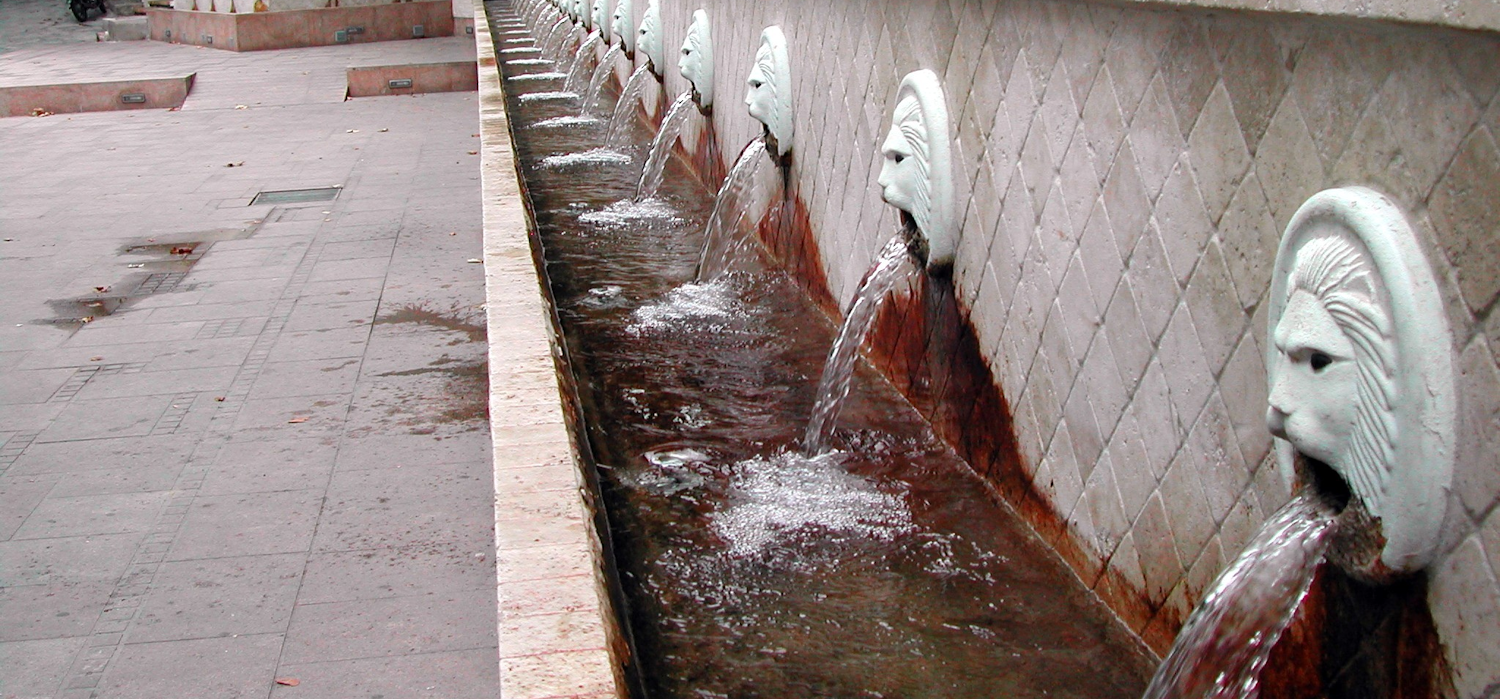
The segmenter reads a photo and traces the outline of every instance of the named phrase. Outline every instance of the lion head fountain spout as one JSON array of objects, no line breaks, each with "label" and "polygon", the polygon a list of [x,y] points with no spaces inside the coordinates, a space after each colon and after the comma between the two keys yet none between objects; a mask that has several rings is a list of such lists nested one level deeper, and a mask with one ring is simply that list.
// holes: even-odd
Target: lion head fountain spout
[{"label": "lion head fountain spout", "polygon": [[689,81],[694,92],[694,99],[703,113],[712,111],[714,91],[714,63],[710,25],[706,10],[700,9],[693,12],[693,19],[681,48],[681,56],[679,60],[679,73]]},{"label": "lion head fountain spout", "polygon": [[1269,396],[1266,423],[1276,437],[1279,466],[1301,488],[1312,488],[1339,509],[1340,529],[1327,557],[1354,577],[1378,584],[1425,567],[1438,550],[1452,474],[1455,404],[1451,354],[1452,338],[1434,277],[1402,211],[1389,199],[1367,188],[1347,187],[1317,193],[1297,211],[1282,238],[1277,254],[1270,298],[1269,335],[1266,356]]},{"label": "lion head fountain spout", "polygon": [[599,32],[605,43],[609,43],[611,32],[609,26],[608,0],[593,0],[592,7],[586,26],[591,31]]},{"label": "lion head fountain spout", "polygon": [[913,253],[924,262],[930,272],[944,273],[951,269],[956,251],[957,228],[954,215],[953,173],[948,112],[943,90],[935,73],[924,69],[907,74],[900,84],[889,133],[881,147],[884,162],[878,179],[884,201],[901,210],[913,235],[907,242]]},{"label": "lion head fountain spout", "polygon": [[663,77],[666,65],[664,58],[664,43],[662,38],[661,19],[659,0],[649,0],[647,8],[642,18],[638,31],[637,48],[644,53],[650,62],[651,69],[659,78]]},{"label": "lion head fountain spout", "polygon": [[627,56],[633,60],[635,56],[636,42],[636,33],[634,29],[633,4],[632,0],[617,0],[611,20],[610,31],[618,40]]},{"label": "lion head fountain spout", "polygon": [[770,26],[763,30],[754,64],[747,80],[748,87],[745,102],[750,115],[763,124],[768,151],[779,161],[789,155],[793,146],[794,123],[791,102],[792,95],[789,54],[785,36],[779,26]]}]

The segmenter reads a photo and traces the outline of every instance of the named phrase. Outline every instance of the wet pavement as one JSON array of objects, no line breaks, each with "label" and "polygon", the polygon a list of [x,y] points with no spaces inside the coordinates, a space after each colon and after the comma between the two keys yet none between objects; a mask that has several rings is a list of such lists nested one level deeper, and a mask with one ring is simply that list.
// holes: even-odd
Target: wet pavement
[{"label": "wet pavement", "polygon": [[[497,695],[493,499],[486,414],[485,341],[481,245],[476,97],[472,92],[343,101],[341,86],[346,65],[447,60],[473,46],[465,37],[245,54],[140,42],[33,48],[0,54],[0,77],[51,81],[61,67],[102,74],[184,67],[198,72],[197,85],[182,109],[0,119],[0,496],[0,697],[464,697]],[[253,205],[260,191],[331,188],[332,200]]]}]

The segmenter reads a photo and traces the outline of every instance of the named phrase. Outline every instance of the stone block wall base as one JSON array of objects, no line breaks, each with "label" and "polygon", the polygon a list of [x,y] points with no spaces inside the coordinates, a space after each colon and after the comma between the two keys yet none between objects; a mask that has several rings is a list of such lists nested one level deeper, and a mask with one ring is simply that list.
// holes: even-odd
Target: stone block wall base
[{"label": "stone block wall base", "polygon": [[0,117],[5,117],[121,110],[171,108],[181,106],[190,92],[196,73],[183,76],[63,84],[10,86],[0,87]]},{"label": "stone block wall base", "polygon": [[455,25],[450,2],[446,0],[426,0],[390,4],[237,14],[155,8],[148,8],[149,39],[158,41],[202,46],[233,51],[252,51],[449,36],[453,35]]},{"label": "stone block wall base", "polygon": [[475,61],[454,61],[437,63],[351,67],[347,69],[348,98],[458,91],[473,91],[478,89],[478,77]]}]

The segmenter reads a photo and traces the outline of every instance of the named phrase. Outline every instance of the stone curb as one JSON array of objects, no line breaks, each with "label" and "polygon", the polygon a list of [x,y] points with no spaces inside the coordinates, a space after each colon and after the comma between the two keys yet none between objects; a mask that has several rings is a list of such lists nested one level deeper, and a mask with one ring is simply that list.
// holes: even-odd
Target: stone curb
[{"label": "stone curb", "polygon": [[621,646],[609,599],[606,564],[581,464],[571,440],[568,413],[560,383],[551,308],[534,263],[526,208],[511,141],[503,91],[483,3],[475,3],[475,38],[478,59],[485,272],[489,350],[490,406],[496,497],[496,561],[501,695],[509,699],[540,699],[544,697],[624,697],[618,650]]}]

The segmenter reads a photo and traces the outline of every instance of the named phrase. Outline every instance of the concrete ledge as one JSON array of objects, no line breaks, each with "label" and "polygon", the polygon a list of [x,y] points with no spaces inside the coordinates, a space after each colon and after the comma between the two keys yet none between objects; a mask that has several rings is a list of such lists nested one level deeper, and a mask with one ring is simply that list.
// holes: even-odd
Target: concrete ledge
[{"label": "concrete ledge", "polygon": [[131,16],[127,17],[103,17],[104,33],[105,41],[129,41],[144,40],[148,37],[149,31],[148,19],[143,16]]},{"label": "concrete ledge", "polygon": [[273,12],[229,13],[148,8],[149,38],[158,41],[203,46],[233,51],[252,51],[447,36],[454,34],[451,0],[425,0],[387,4]]},{"label": "concrete ledge", "polygon": [[1500,3],[1495,0],[1127,0],[1134,4],[1149,4],[1217,9],[1227,9],[1354,18],[1425,24],[1472,30],[1500,31]]},{"label": "concrete ledge", "polygon": [[[346,72],[348,97],[384,96],[436,92],[467,91],[478,90],[478,79],[475,61],[454,61],[447,62],[416,64],[349,67]],[[404,86],[392,86],[392,81],[411,81]]]},{"label": "concrete ledge", "polygon": [[0,87],[0,117],[31,116],[41,111],[54,114],[142,109],[161,109],[181,106],[191,90],[196,73],[183,76],[61,84],[6,86]]},{"label": "concrete ledge", "polygon": [[628,655],[611,598],[607,529],[595,500],[593,482],[580,455],[588,443],[576,431],[578,414],[566,388],[571,381],[550,295],[538,267],[524,191],[513,150],[504,93],[482,3],[475,3],[484,216],[484,257],[489,338],[490,406],[496,500],[496,564],[501,695],[509,699],[541,699],[545,697],[625,697],[624,661]]}]

